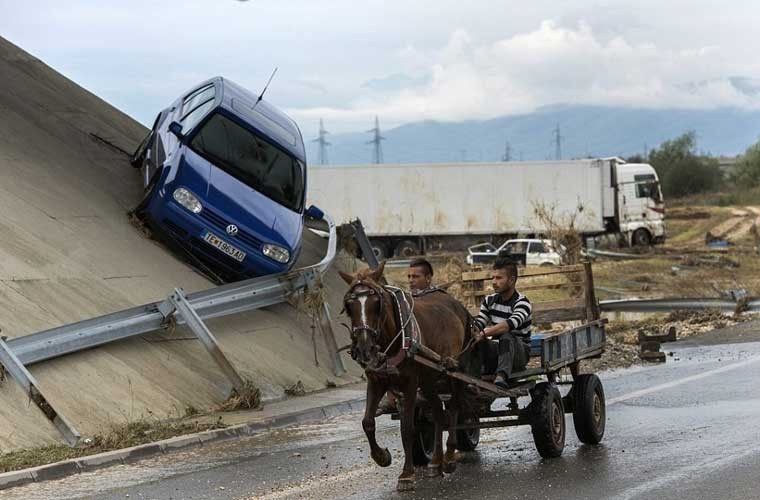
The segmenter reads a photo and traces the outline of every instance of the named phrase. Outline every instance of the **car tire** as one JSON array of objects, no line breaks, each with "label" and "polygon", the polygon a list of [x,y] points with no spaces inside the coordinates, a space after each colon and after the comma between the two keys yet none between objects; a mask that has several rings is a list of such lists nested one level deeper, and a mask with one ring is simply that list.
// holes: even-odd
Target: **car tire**
[{"label": "car tire", "polygon": [[135,208],[133,209],[133,213],[142,219],[149,204],[153,197],[157,187],[159,179],[161,178],[162,169],[158,169],[151,178],[148,184],[144,189],[142,197]]},{"label": "car tire", "polygon": [[154,135],[154,130],[151,130],[145,137],[142,141],[138,146],[135,151],[130,158],[130,163],[133,168],[140,168],[143,164],[145,160],[149,145]]},{"label": "car tire", "polygon": [[415,436],[413,444],[413,464],[416,466],[426,466],[432,459],[433,450],[435,442],[434,423],[429,418],[425,411],[418,407],[415,410],[414,426]]},{"label": "car tire", "polygon": [[[457,444],[457,448],[462,451],[474,451],[479,444],[480,436],[480,428],[473,428],[471,429],[461,429],[456,431]],[[464,418],[460,417],[459,419],[460,423],[470,423],[468,422],[479,423],[479,417],[470,417]]]},{"label": "car tire", "polygon": [[595,374],[581,374],[573,381],[572,398],[573,420],[576,434],[581,442],[594,445],[599,443],[604,435],[606,419],[606,410],[604,390],[601,382]]},{"label": "car tire", "polygon": [[536,449],[543,458],[555,458],[561,456],[565,443],[565,418],[563,402],[559,391],[556,386],[545,382],[536,385],[531,394],[531,414],[530,423]]}]

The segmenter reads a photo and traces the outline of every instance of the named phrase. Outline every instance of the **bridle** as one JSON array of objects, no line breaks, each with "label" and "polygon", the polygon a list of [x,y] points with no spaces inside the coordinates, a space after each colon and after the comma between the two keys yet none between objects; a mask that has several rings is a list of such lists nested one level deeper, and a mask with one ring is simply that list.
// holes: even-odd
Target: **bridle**
[{"label": "bridle", "polygon": [[[368,325],[365,318],[359,326],[351,325],[350,331],[352,339],[359,333],[363,331],[370,333],[376,344],[380,337],[381,331],[385,321],[385,297],[384,291],[381,287],[369,282],[358,279],[349,289],[344,296],[344,308],[347,312],[350,311],[350,304],[355,301],[375,295],[379,298],[379,311],[375,327]],[[366,289],[358,292],[355,290],[359,287],[365,287]]]}]

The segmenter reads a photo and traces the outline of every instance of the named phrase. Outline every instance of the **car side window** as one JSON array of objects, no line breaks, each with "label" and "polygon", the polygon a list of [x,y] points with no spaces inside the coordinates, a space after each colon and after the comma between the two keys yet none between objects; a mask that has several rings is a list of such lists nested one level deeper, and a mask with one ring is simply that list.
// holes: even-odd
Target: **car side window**
[{"label": "car side window", "polygon": [[215,88],[213,84],[210,84],[199,89],[190,94],[184,99],[180,115],[183,120],[191,112],[200,105],[211,99],[213,99],[215,95]]},{"label": "car side window", "polygon": [[529,248],[529,253],[546,253],[546,250],[542,242],[531,242]]},{"label": "car side window", "polygon": [[183,133],[187,134],[200,122],[209,110],[213,107],[214,102],[213,99],[205,102],[190,112],[187,116],[183,117],[181,121],[183,128]]}]

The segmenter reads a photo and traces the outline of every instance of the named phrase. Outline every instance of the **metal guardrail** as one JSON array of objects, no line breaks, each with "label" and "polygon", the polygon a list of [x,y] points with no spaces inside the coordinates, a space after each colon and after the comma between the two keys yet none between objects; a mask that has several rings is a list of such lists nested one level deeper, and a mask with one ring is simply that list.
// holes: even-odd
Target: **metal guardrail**
[{"label": "metal guardrail", "polygon": [[[329,229],[328,249],[324,258],[317,264],[286,273],[262,277],[220,286],[185,296],[181,289],[176,289],[165,301],[152,303],[8,340],[0,339],[0,361],[10,375],[16,380],[49,420],[73,447],[81,436],[52,406],[39,389],[38,384],[24,366],[157,330],[167,326],[172,319],[177,324],[187,324],[209,351],[213,358],[238,390],[242,388],[242,380],[222,352],[202,320],[234,314],[285,302],[296,292],[316,285],[320,277],[331,265],[336,255],[337,238],[335,224],[325,213],[324,219]],[[323,335],[333,362],[333,371],[338,375],[345,373],[330,322],[328,305],[323,303],[318,325]]]},{"label": "metal guardrail", "polygon": [[[736,310],[738,303],[732,300],[720,298],[677,298],[675,299],[634,299],[614,300],[600,301],[600,307],[602,311],[626,312],[664,312],[676,310],[694,310],[717,309],[728,312],[732,312]],[[742,304],[742,310],[749,312],[760,312],[760,299],[755,299],[746,303],[746,305]]]}]

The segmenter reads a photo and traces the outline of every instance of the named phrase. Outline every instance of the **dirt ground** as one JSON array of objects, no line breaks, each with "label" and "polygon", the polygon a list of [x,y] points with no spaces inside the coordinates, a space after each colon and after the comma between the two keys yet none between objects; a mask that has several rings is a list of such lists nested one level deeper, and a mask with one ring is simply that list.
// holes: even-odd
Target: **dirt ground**
[{"label": "dirt ground", "polygon": [[[592,267],[598,300],[631,298],[706,297],[721,297],[733,290],[743,291],[749,296],[760,296],[760,262],[757,228],[760,223],[760,207],[750,206],[721,207],[707,206],[679,206],[669,209],[666,215],[667,242],[627,260],[595,260]],[[748,315],[731,316],[715,311],[693,312],[675,311],[669,314],[636,315],[637,319],[622,319],[610,315],[607,329],[609,346],[602,358],[588,362],[587,368],[595,370],[626,367],[640,362],[638,342],[639,331],[650,335],[664,333],[671,326],[675,327],[679,340],[730,327],[751,319]],[[448,286],[448,291],[463,302],[461,273],[471,269],[464,262],[464,254],[451,254],[432,257],[435,270],[435,284]],[[537,290],[525,293],[534,303],[563,298],[558,290]],[[406,287],[406,267],[387,267],[385,273],[388,280],[397,285]],[[572,326],[565,324],[539,325],[539,332]],[[708,245],[707,238],[722,241],[717,245]]]}]

